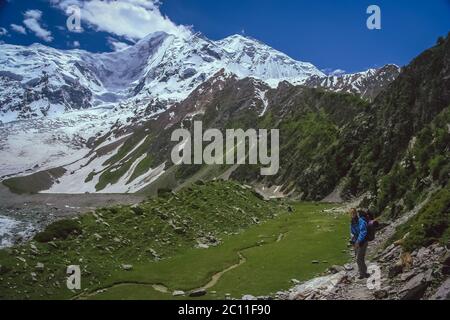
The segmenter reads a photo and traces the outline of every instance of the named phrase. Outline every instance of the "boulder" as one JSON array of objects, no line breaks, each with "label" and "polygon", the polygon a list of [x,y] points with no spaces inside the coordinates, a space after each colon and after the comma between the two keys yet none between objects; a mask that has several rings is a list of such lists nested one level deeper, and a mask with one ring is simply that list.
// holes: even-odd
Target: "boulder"
[{"label": "boulder", "polygon": [[22,257],[17,257],[15,258],[24,263],[26,263],[26,260]]},{"label": "boulder", "polygon": [[378,259],[382,262],[385,262],[392,261],[392,259],[396,259],[400,255],[402,250],[400,246],[396,246],[394,243],[393,245],[389,246],[383,253],[380,259]]},{"label": "boulder", "polygon": [[[445,253],[446,251],[447,250],[443,247],[439,246],[435,248],[434,248],[433,252],[436,254],[441,255]],[[450,257],[449,258],[450,260]]]},{"label": "boulder", "polygon": [[417,272],[413,270],[414,271],[412,271],[405,273],[401,274],[400,279],[401,281],[406,282],[404,281],[409,281],[411,278],[415,276]]},{"label": "boulder", "polygon": [[184,296],[185,294],[185,292],[180,290],[175,290],[177,291],[174,291],[172,295],[175,297]]},{"label": "boulder", "polygon": [[58,245],[53,241],[51,241],[47,243],[49,244],[49,245],[56,249],[58,248]]},{"label": "boulder", "polygon": [[354,266],[351,264],[346,264],[345,266],[344,264],[344,268],[346,271],[350,271],[354,270]]},{"label": "boulder", "polygon": [[422,261],[428,259],[428,258],[431,253],[430,249],[426,248],[422,248],[417,252],[416,257]]},{"label": "boulder", "polygon": [[340,266],[335,265],[331,266],[328,270],[330,273],[335,274],[345,270],[345,268],[341,266]]},{"label": "boulder", "polygon": [[102,240],[103,237],[100,235],[96,233],[93,235],[97,241]]},{"label": "boulder", "polygon": [[450,278],[448,278],[437,290],[435,294],[429,299],[433,300],[450,300]]},{"label": "boulder", "polygon": [[121,266],[123,270],[127,271],[131,271],[133,269],[133,265],[128,264],[124,264]]},{"label": "boulder", "polygon": [[447,252],[445,256],[441,259],[442,266],[442,270],[441,270],[444,275],[450,275],[450,252]]},{"label": "boulder", "polygon": [[189,296],[192,297],[201,297],[206,295],[207,293],[208,292],[204,289],[197,289],[199,290],[195,290],[191,292],[190,292]]},{"label": "boulder", "polygon": [[150,254],[155,260],[159,260],[161,259],[160,255],[156,252],[157,251],[151,248],[150,248],[147,250]]},{"label": "boulder", "polygon": [[43,263],[38,262],[35,268],[36,270],[41,272],[44,271],[44,267],[45,267]]},{"label": "boulder", "polygon": [[389,267],[388,276],[390,279],[394,278],[403,272],[403,266],[401,262],[398,262],[390,268]]},{"label": "boulder", "polygon": [[253,301],[257,300],[257,298],[251,295],[244,295],[242,298],[242,300],[247,301]]},{"label": "boulder", "polygon": [[341,283],[346,275],[345,270],[336,274],[331,275],[323,277],[316,278],[299,285],[292,289],[289,296],[289,300],[303,300],[311,298],[313,296],[319,296],[323,297],[331,293],[335,289],[337,285]]},{"label": "boulder", "polygon": [[388,295],[388,291],[384,290],[378,290],[374,292],[374,295],[375,299],[380,300],[385,299],[387,298],[389,294]]},{"label": "boulder", "polygon": [[400,291],[403,295],[402,300],[420,300],[423,296],[430,283],[432,279],[432,270],[418,274],[412,278],[402,287]]}]

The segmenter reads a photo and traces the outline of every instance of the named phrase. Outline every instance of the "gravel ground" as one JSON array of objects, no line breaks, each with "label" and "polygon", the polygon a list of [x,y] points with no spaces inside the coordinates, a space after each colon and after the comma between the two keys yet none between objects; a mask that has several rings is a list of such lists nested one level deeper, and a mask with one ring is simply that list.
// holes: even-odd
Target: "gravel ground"
[{"label": "gravel ground", "polygon": [[44,194],[22,195],[11,193],[7,187],[0,183],[0,248],[10,246],[27,240],[46,226],[55,220],[80,214],[87,212],[99,207],[111,206],[118,204],[135,204],[144,201],[146,196],[129,194],[81,194],[77,195],[71,194]]}]

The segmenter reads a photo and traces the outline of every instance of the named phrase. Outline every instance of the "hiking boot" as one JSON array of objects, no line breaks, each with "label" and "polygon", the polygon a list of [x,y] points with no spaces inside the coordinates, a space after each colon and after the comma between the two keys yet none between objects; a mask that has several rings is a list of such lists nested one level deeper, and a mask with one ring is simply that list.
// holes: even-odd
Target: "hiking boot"
[{"label": "hiking boot", "polygon": [[368,273],[364,274],[366,275],[361,275],[360,274],[359,279],[365,279],[370,278],[370,274]]}]

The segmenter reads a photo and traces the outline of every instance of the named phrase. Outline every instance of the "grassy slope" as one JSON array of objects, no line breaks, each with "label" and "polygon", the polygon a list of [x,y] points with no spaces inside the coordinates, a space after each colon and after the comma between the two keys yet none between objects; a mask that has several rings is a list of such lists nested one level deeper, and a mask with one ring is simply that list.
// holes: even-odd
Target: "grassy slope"
[{"label": "grassy slope", "polygon": [[[171,290],[180,289],[187,290],[202,286],[207,283],[213,274],[239,262],[237,252],[252,247],[242,252],[249,261],[226,275],[217,285],[218,298],[229,292],[237,296],[245,293],[266,294],[283,287],[288,288],[290,278],[305,279],[325,269],[325,265],[312,265],[311,260],[327,260],[331,263],[343,262],[346,255],[340,251],[345,248],[346,222],[329,215],[317,214],[325,205],[299,205],[296,213],[288,215],[285,205],[262,200],[250,190],[232,182],[212,182],[205,185],[197,184],[175,195],[171,194],[147,202],[136,208],[125,207],[97,210],[95,214],[87,214],[78,219],[82,234],[73,234],[64,240],[56,240],[50,243],[34,243],[0,251],[0,298],[66,299],[75,296],[65,286],[65,269],[70,264],[80,265],[82,269],[82,287],[89,292],[123,282],[155,284],[162,283]],[[157,292],[148,285],[135,286],[126,285],[117,287],[95,298],[133,298],[166,299],[172,296]],[[205,250],[193,248],[198,240],[205,242],[205,238],[220,239],[221,245]],[[41,273],[34,268],[38,262],[45,263],[45,270]],[[121,264],[130,264],[134,266],[132,271],[122,271]],[[280,242],[275,242],[284,231],[288,232]],[[162,261],[156,261],[152,251],[161,257]],[[255,219],[268,222],[257,225]],[[243,276],[249,280],[243,285]]]},{"label": "grassy slope", "polygon": [[54,181],[63,176],[66,170],[64,168],[58,167],[52,169],[35,173],[28,176],[18,177],[13,178],[2,181],[2,183],[6,186],[13,192],[18,194],[33,193],[37,193],[42,190],[49,189],[53,185]]}]

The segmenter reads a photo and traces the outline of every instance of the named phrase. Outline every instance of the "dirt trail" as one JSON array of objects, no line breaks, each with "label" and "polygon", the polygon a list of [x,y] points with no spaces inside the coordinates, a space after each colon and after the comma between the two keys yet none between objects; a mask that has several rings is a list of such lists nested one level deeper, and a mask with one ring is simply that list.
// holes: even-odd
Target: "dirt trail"
[{"label": "dirt trail", "polygon": [[[103,293],[111,289],[131,285],[137,285],[142,286],[149,287],[159,292],[169,294],[176,291],[183,291],[176,289],[172,290],[163,284],[155,284],[136,282],[120,282],[104,288],[102,288],[90,293],[83,293],[76,296],[71,299],[73,300],[82,299],[86,299]],[[225,269],[214,274],[211,278],[209,282],[202,286],[198,288],[190,290],[187,294],[189,294],[189,292],[193,292],[203,290],[207,290],[215,286],[222,277],[225,274],[237,268],[248,261],[242,253],[243,250],[236,252],[239,258],[239,262],[235,264],[230,266]],[[250,249],[249,247],[244,250]]]}]

